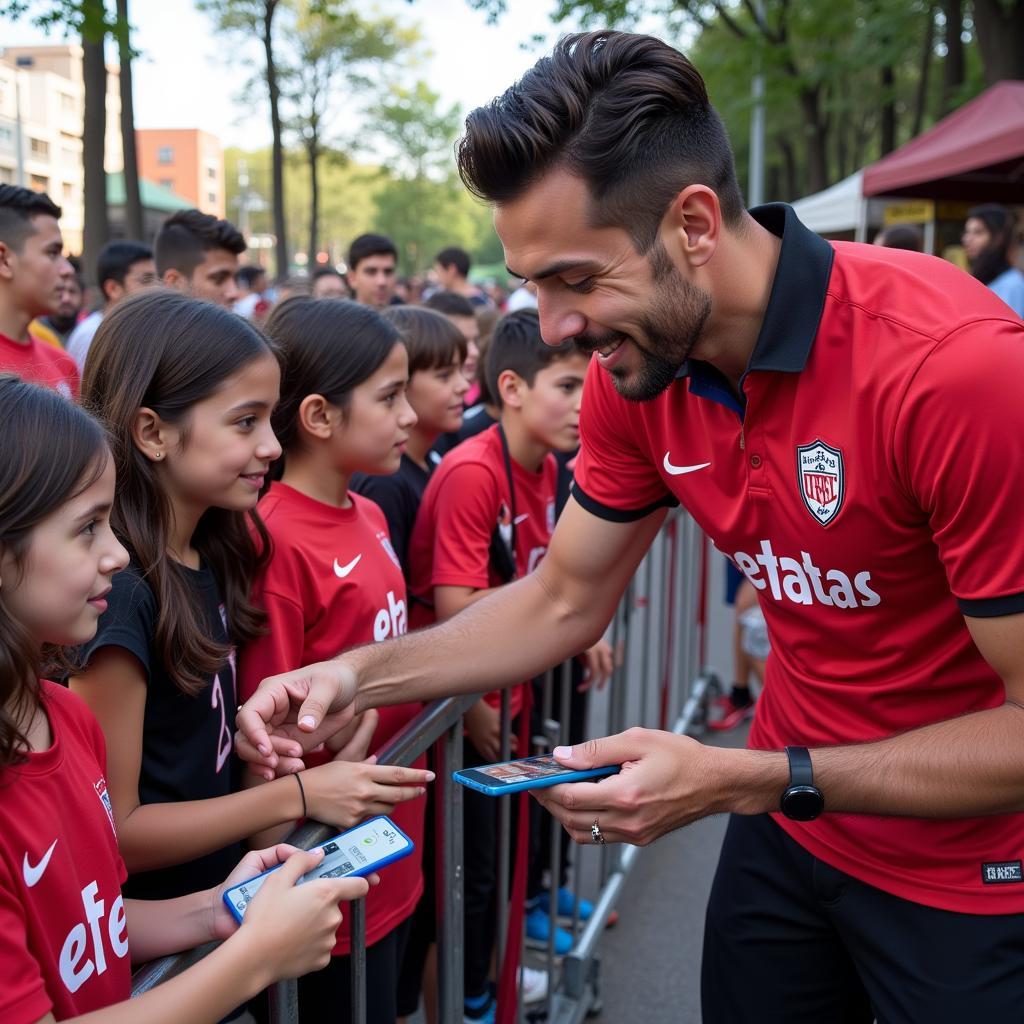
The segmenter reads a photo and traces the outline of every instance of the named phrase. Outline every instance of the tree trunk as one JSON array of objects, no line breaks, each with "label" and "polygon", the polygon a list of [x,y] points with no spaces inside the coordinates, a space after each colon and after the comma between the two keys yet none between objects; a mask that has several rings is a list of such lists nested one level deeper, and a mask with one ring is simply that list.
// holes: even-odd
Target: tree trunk
[{"label": "tree trunk", "polygon": [[820,85],[800,90],[800,101],[805,123],[807,162],[807,172],[806,189],[809,195],[823,190],[828,184],[827,150],[828,134],[827,120],[823,119],[820,110]]},{"label": "tree trunk", "polygon": [[284,196],[284,158],[282,138],[282,126],[279,108],[280,92],[273,52],[272,24],[279,0],[265,0],[262,39],[265,53],[266,71],[272,130],[272,202],[274,231],[276,238],[276,281],[284,281],[289,269],[289,258],[286,231]]},{"label": "tree trunk", "polygon": [[884,156],[896,149],[897,121],[895,90],[895,75],[892,65],[886,65],[881,68],[881,81],[884,97],[881,112],[881,146],[880,155]]},{"label": "tree trunk", "polygon": [[98,253],[109,239],[109,228],[104,161],[106,121],[106,89],[107,79],[103,48],[105,15],[103,0],[84,0],[82,33],[84,102],[83,146],[84,198],[83,266],[89,281],[94,282]]},{"label": "tree trunk", "polygon": [[962,86],[965,79],[965,69],[964,48],[962,38],[963,25],[962,8],[963,0],[944,0],[943,7],[946,22],[945,27],[944,40],[947,52],[943,64],[943,81],[941,94],[939,116],[944,116],[949,113],[955,100],[955,95]]},{"label": "tree trunk", "polygon": [[974,18],[979,48],[982,58],[986,85],[990,86],[1002,80],[1024,79],[1024,0],[1008,3],[1003,0],[974,0]]},{"label": "tree trunk", "polygon": [[310,201],[310,208],[308,266],[313,266],[318,250],[319,226],[319,191],[318,168],[319,145],[317,136],[315,134],[307,144],[307,156],[309,165],[311,190]]},{"label": "tree trunk", "polygon": [[132,59],[130,46],[128,14],[128,0],[116,0],[116,6],[119,32],[118,37],[120,72],[120,96],[121,104],[120,121],[123,155],[123,172],[125,192],[125,227],[127,238],[143,241],[144,230],[139,178],[133,104]]},{"label": "tree trunk", "polygon": [[912,137],[916,137],[922,131],[927,104],[931,65],[934,46],[935,8],[929,7],[926,16],[924,37],[921,56],[918,85],[916,93],[912,129]]}]

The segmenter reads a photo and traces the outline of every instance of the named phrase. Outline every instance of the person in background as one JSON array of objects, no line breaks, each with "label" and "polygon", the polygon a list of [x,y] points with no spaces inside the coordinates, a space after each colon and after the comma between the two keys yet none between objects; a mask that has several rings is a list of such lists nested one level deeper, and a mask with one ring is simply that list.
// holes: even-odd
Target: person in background
[{"label": "person in background", "polygon": [[884,247],[902,249],[910,251],[923,252],[924,247],[922,234],[915,224],[899,223],[886,227],[877,234],[874,240],[874,244]]},{"label": "person in background", "polygon": [[510,293],[506,306],[507,312],[513,312],[525,308],[537,308],[536,284],[530,281],[523,281]]},{"label": "person in background", "polygon": [[971,274],[994,292],[1020,317],[1024,317],[1024,273],[1012,262],[1016,252],[1015,223],[1012,211],[998,204],[983,204],[969,210],[962,238]]},{"label": "person in background", "polygon": [[97,262],[97,280],[105,301],[104,307],[91,313],[72,331],[67,343],[67,349],[81,372],[94,336],[104,316],[123,298],[155,286],[158,282],[152,248],[138,241],[124,240],[109,243],[101,250]]},{"label": "person in background", "polygon": [[315,269],[311,276],[311,293],[314,298],[326,298],[347,299],[352,298],[343,276],[333,267],[326,266]]},{"label": "person in background", "polygon": [[480,331],[475,309],[471,302],[462,295],[447,290],[433,293],[424,304],[428,309],[435,310],[448,318],[461,332],[466,342],[466,358],[462,368],[463,376],[472,384],[476,384],[480,370],[480,351],[479,347]]},{"label": "person in background", "polygon": [[61,349],[66,349],[68,339],[79,320],[84,301],[85,283],[76,261],[69,257],[69,271],[61,276],[61,298],[58,311],[54,314],[34,319],[29,326],[29,331],[32,336]]},{"label": "person in background", "polygon": [[270,305],[264,295],[268,287],[266,271],[262,267],[255,265],[247,265],[239,268],[235,275],[235,282],[240,292],[240,297],[234,304],[234,312],[257,323],[261,323],[269,311]]},{"label": "person in background", "polygon": [[24,379],[55,388],[67,397],[77,396],[80,375],[73,360],[63,351],[32,336],[28,327],[34,318],[57,313],[60,307],[65,278],[74,271],[63,253],[63,242],[59,225],[61,210],[47,195],[16,186],[0,185],[0,371],[12,372]]},{"label": "person in background", "polygon": [[276,286],[273,295],[273,301],[275,305],[281,304],[288,299],[297,296],[311,296],[311,281],[309,277],[304,275],[292,275]]},{"label": "person in background", "polygon": [[483,291],[468,280],[468,276],[471,266],[470,255],[464,250],[457,247],[448,247],[439,252],[435,258],[434,270],[438,283],[443,291],[453,292],[465,298],[474,306],[487,306],[492,302]]},{"label": "person in background", "polygon": [[397,250],[393,242],[385,236],[374,234],[365,234],[356,238],[350,246],[346,279],[355,301],[379,310],[391,304],[395,296],[395,287],[397,260]]},{"label": "person in background", "polygon": [[240,296],[235,280],[239,255],[248,248],[242,234],[229,222],[193,209],[177,212],[169,217],[158,232],[154,243],[155,263],[160,280],[170,287],[194,298],[202,299],[231,309]]}]

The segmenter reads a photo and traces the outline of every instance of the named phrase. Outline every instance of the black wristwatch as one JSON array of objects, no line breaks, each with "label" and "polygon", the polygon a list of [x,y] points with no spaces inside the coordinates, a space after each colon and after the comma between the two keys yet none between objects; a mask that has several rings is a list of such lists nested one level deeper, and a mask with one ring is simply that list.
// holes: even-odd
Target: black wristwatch
[{"label": "black wristwatch", "polygon": [[790,774],[790,783],[781,796],[780,809],[787,818],[798,821],[810,821],[815,819],[824,811],[824,798],[822,792],[813,783],[813,770],[810,756],[806,747],[786,747],[785,751],[789,760]]}]

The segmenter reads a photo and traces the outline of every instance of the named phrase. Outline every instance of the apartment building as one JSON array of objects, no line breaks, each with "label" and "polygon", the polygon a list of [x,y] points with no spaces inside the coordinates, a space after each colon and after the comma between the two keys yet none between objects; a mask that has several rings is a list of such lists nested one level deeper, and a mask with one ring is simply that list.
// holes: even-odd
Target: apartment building
[{"label": "apartment building", "polygon": [[[24,178],[25,186],[48,193],[63,209],[62,228],[68,252],[81,252],[84,220],[82,150],[84,91],[82,71],[83,50],[79,44],[9,47],[0,51],[0,183],[18,184],[18,159],[17,128],[20,108]],[[105,163],[108,173],[122,170],[123,164],[119,119],[120,110],[118,67],[108,67],[106,107],[107,119]]]},{"label": "apartment building", "polygon": [[225,217],[226,203],[223,149],[217,136],[198,129],[137,129],[136,134],[140,177],[145,178],[182,197],[204,212],[220,217]]}]

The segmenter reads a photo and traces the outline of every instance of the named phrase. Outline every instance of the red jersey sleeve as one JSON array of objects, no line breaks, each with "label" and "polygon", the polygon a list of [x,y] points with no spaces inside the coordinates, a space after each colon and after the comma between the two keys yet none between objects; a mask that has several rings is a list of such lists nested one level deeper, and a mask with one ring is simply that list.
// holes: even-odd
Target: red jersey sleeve
[{"label": "red jersey sleeve", "polygon": [[430,586],[461,586],[483,589],[490,586],[490,542],[495,528],[502,499],[494,474],[484,466],[477,463],[468,462],[453,467],[440,488],[434,510],[434,545]]},{"label": "red jersey sleeve", "polygon": [[39,963],[31,952],[25,917],[27,910],[20,902],[15,881],[9,876],[4,862],[0,859],[0,1019],[7,1024],[33,1024],[51,1011],[53,1005],[47,994]]},{"label": "red jersey sleeve", "polygon": [[576,462],[572,495],[581,506],[600,518],[621,523],[643,518],[658,508],[678,504],[665,485],[656,467],[634,442],[631,429],[635,410],[617,393],[609,376],[594,359],[589,366],[585,384],[580,419],[581,448]]},{"label": "red jersey sleeve", "polygon": [[1024,378],[1024,329],[1009,320],[980,321],[958,330],[938,344],[920,366],[902,402],[894,438],[894,458],[899,475],[927,518],[952,591],[964,615],[987,617],[1024,612],[1024,547],[1021,543],[1021,512],[1024,502],[1024,406],[1019,388]]},{"label": "red jersey sleeve", "polygon": [[238,681],[240,703],[249,700],[264,678],[300,667],[303,662],[305,631],[304,603],[301,574],[290,553],[282,548],[276,549],[253,593],[253,601],[264,610],[267,616],[264,634],[244,648],[239,658]]}]

